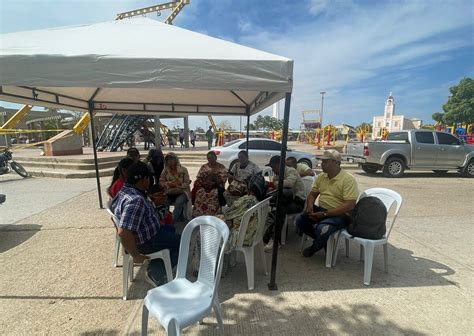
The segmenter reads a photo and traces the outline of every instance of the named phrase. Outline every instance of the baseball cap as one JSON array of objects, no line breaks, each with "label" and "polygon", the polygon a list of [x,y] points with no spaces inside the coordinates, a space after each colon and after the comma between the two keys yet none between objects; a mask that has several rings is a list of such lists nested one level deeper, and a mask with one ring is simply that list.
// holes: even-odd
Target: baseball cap
[{"label": "baseball cap", "polygon": [[273,166],[281,164],[280,163],[280,156],[278,155],[274,155],[276,156],[272,156],[268,164],[265,165],[271,167]]},{"label": "baseball cap", "polygon": [[342,158],[340,153],[338,151],[331,149],[327,150],[325,150],[322,155],[317,155],[316,157],[321,160],[334,160],[340,162],[342,162]]}]

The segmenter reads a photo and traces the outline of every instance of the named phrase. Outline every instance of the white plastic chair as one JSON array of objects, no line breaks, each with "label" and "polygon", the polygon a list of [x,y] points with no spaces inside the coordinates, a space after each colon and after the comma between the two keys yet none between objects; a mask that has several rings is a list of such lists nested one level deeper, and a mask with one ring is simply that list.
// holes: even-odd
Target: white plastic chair
[{"label": "white plastic chair", "polygon": [[[248,285],[249,291],[254,289],[254,252],[257,247],[261,257],[264,273],[266,276],[267,274],[266,261],[264,248],[263,237],[264,231],[270,208],[270,198],[267,198],[249,209],[242,217],[239,230],[239,234],[236,245],[235,250],[243,253],[246,266]],[[244,241],[249,221],[253,216],[257,216],[258,222],[258,226],[253,242],[249,245],[244,245]]]},{"label": "white plastic chair", "polygon": [[[229,236],[229,229],[223,221],[213,216],[201,216],[194,219],[187,224],[182,234],[178,261],[176,279],[162,286],[149,290],[144,300],[142,319],[142,335],[147,335],[149,313],[151,313],[166,330],[167,335],[180,335],[182,329],[203,319],[214,309],[220,330],[223,326],[221,308],[217,292],[221,275],[224,252]],[[191,238],[194,228],[200,228],[201,250],[200,264],[198,278],[195,282],[191,282],[185,278]]]},{"label": "white plastic chair", "polygon": [[118,237],[118,232],[117,227],[115,223],[114,218],[115,217],[111,207],[112,201],[112,199],[107,202],[106,207],[107,212],[110,214],[111,218],[116,230],[115,231],[114,256],[113,254],[113,267],[118,267],[118,261],[120,249],[120,245],[121,241],[119,235]]},{"label": "white plastic chair", "polygon": [[335,267],[339,243],[341,238],[345,238],[346,256],[347,258],[349,255],[349,240],[350,240],[360,245],[360,260],[364,259],[364,285],[370,285],[372,268],[373,262],[374,250],[376,246],[383,245],[384,253],[384,266],[385,272],[388,272],[388,238],[397,218],[400,209],[402,204],[402,198],[400,194],[392,190],[384,188],[372,188],[365,191],[359,195],[358,201],[362,198],[369,196],[373,196],[379,198],[384,204],[388,213],[395,202],[395,208],[393,217],[390,225],[387,225],[388,230],[382,239],[374,240],[354,237],[349,234],[346,229],[341,230],[334,240],[329,239],[327,249],[333,251],[333,256],[331,265]]},{"label": "white plastic chair", "polygon": [[266,178],[268,178],[268,180],[272,180],[273,176],[274,178],[274,173],[271,167],[266,166],[264,167],[263,167],[261,172],[263,177],[267,180]]},{"label": "white plastic chair", "polygon": [[[285,216],[285,220],[282,228],[281,237],[281,241],[282,245],[286,245],[286,239],[288,223],[294,223],[296,219],[301,213],[297,213],[293,214],[289,214]],[[311,191],[312,187],[314,183],[314,177],[312,176],[306,176],[301,178],[303,182],[304,186],[305,199],[307,197]]]},{"label": "white plastic chair", "polygon": [[[129,253],[122,247],[123,269],[123,276],[122,280],[123,290],[123,300],[127,300],[128,296],[128,288],[129,282],[133,281],[134,277],[134,264],[133,259]],[[154,259],[162,259],[164,264],[168,282],[172,281],[173,277],[169,249],[164,249],[162,250],[145,255],[148,256],[150,261]],[[117,262],[119,249],[121,244],[121,239],[118,233],[118,219],[112,211],[110,207],[110,200],[107,204],[107,210],[111,216],[111,217],[116,229],[116,239],[115,244],[114,259],[115,263]]]}]

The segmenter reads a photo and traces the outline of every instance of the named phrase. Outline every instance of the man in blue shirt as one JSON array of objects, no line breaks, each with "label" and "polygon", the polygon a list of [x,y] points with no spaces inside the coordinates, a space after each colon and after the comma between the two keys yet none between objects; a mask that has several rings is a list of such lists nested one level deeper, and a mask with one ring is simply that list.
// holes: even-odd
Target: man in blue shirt
[{"label": "man in blue shirt", "polygon": [[[163,229],[160,224],[160,219],[152,202],[147,198],[146,193],[150,185],[150,173],[145,163],[141,162],[136,162],[129,167],[125,184],[112,202],[112,208],[115,215],[119,219],[118,226],[118,233],[121,238],[123,246],[132,257],[136,263],[141,263],[150,258],[145,255],[165,249],[169,249],[172,268],[177,264],[180,240],[180,236],[171,231]],[[154,259],[149,263],[147,275],[157,286],[166,283],[166,273],[162,259]]]}]

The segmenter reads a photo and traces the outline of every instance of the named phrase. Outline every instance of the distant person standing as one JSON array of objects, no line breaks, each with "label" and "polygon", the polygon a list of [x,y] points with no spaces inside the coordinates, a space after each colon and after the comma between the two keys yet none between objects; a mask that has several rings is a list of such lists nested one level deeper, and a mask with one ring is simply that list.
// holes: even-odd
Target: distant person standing
[{"label": "distant person standing", "polygon": [[180,129],[179,132],[179,141],[181,145],[181,148],[184,148],[185,147],[184,142],[184,129]]},{"label": "distant person standing", "polygon": [[169,148],[173,147],[174,149],[174,145],[173,134],[170,128],[167,133],[167,137],[169,146]]},{"label": "distant person standing", "polygon": [[206,133],[206,138],[208,142],[208,149],[211,149],[212,145],[212,142],[214,135],[212,131],[212,126],[209,126],[209,128]]},{"label": "distant person standing", "polygon": [[190,141],[193,147],[194,149],[195,147],[196,136],[193,130],[191,130],[189,135],[190,137]]}]

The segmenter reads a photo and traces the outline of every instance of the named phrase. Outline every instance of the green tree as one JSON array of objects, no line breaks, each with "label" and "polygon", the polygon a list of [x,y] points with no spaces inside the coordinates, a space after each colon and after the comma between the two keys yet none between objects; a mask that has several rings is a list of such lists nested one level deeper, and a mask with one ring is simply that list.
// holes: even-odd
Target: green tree
[{"label": "green tree", "polygon": [[443,105],[444,119],[447,124],[454,124],[458,123],[465,124],[470,124],[474,123],[474,80],[468,77],[464,77],[459,83],[458,85],[454,86],[449,89],[451,95],[449,97],[447,102]]},{"label": "green tree", "polygon": [[206,131],[201,127],[196,127],[195,130],[196,133],[205,133]]},{"label": "green tree", "polygon": [[437,112],[432,114],[432,119],[436,122],[440,124],[444,124],[445,123],[444,116],[445,116],[444,113],[440,112]]},{"label": "green tree", "polygon": [[[267,116],[261,116],[261,115],[257,117],[257,118],[253,123],[253,127],[257,130],[261,130],[265,131],[276,130],[274,131],[281,130],[283,127],[283,121],[273,117]],[[252,127],[249,128],[252,130]]]}]

